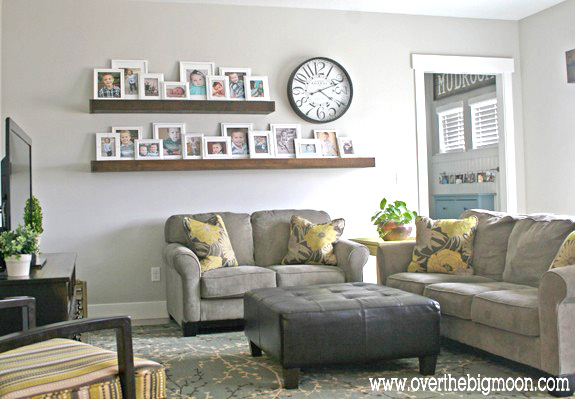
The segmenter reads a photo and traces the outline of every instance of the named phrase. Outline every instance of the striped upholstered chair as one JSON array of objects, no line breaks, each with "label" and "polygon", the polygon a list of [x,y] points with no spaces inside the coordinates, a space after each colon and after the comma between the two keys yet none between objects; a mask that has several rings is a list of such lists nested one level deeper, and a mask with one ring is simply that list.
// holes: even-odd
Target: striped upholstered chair
[{"label": "striped upholstered chair", "polygon": [[[119,317],[77,320],[35,327],[35,299],[27,297],[20,297],[0,300],[0,309],[21,307],[23,311],[23,331],[0,337],[0,399],[32,398],[37,399],[67,399],[78,398],[101,399],[107,398],[142,399],[165,399],[165,370],[159,363],[133,357],[130,317]],[[117,353],[65,338],[73,335],[105,329],[112,329],[116,330]]]}]

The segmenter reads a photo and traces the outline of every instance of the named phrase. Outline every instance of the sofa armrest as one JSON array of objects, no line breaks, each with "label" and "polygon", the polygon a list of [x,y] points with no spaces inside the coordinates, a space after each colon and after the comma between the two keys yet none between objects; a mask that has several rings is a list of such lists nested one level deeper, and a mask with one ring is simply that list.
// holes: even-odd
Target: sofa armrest
[{"label": "sofa armrest", "polygon": [[200,304],[201,300],[200,285],[201,271],[200,262],[195,253],[185,246],[178,243],[169,243],[164,247],[163,256],[167,269],[167,291],[168,309],[171,315],[179,322],[195,322],[200,320]]},{"label": "sofa armrest", "polygon": [[541,346],[541,355],[542,369],[553,375],[575,374],[575,264],[550,270],[544,273],[541,279],[538,293]]},{"label": "sofa armrest", "polygon": [[334,249],[337,260],[337,266],[344,270],[346,282],[359,282],[363,281],[363,268],[369,257],[369,251],[367,247],[361,244],[343,239],[341,239],[334,245]]},{"label": "sofa armrest", "polygon": [[407,241],[387,242],[378,246],[377,253],[377,280],[379,284],[386,284],[388,277],[397,273],[406,272],[409,264],[412,258],[413,250],[415,246],[415,241]]}]

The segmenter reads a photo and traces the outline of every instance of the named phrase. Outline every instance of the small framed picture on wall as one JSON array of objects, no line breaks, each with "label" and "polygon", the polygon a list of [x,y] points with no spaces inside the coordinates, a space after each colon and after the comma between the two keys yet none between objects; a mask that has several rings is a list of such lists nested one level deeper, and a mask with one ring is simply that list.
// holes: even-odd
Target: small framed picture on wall
[{"label": "small framed picture on wall", "polygon": [[184,135],[183,158],[186,159],[202,159],[202,139],[205,135],[202,133],[187,133]]},{"label": "small framed picture on wall", "polygon": [[249,152],[250,158],[273,158],[273,151],[272,138],[271,131],[250,131],[248,136],[249,140]]},{"label": "small framed picture on wall", "polygon": [[212,62],[194,62],[180,61],[180,82],[189,82],[189,89],[190,99],[195,100],[207,100],[207,88],[206,84],[207,80],[206,77],[215,75],[215,64]]},{"label": "small framed picture on wall", "polygon": [[337,140],[338,134],[337,130],[314,130],[314,134],[315,138],[320,140],[321,144],[322,154],[325,157],[338,157],[339,155],[338,144]]},{"label": "small framed picture on wall", "polygon": [[164,79],[164,73],[140,73],[139,90],[139,98],[146,100],[156,100],[162,98],[162,91]]},{"label": "small framed picture on wall", "polygon": [[227,76],[207,76],[207,100],[229,100],[229,93],[228,82],[229,80]]},{"label": "small framed picture on wall", "polygon": [[321,146],[321,142],[317,139],[295,139],[296,158],[317,158],[322,157]]},{"label": "small framed picture on wall", "polygon": [[185,130],[185,123],[153,123],[153,138],[157,140],[162,139],[162,151],[163,159],[182,159],[183,154],[182,147],[182,140]]},{"label": "small framed picture on wall", "polygon": [[187,82],[163,82],[163,99],[168,100],[189,100],[189,91]]},{"label": "small framed picture on wall", "polygon": [[229,99],[239,101],[246,100],[246,94],[247,87],[245,77],[251,75],[251,68],[225,67],[220,67],[219,70],[220,75],[228,77]]},{"label": "small framed picture on wall", "polygon": [[202,138],[203,144],[203,148],[202,150],[204,159],[227,159],[231,158],[231,141],[230,137],[214,136],[205,136]]},{"label": "small framed picture on wall", "polygon": [[339,153],[342,158],[355,157],[359,156],[355,153],[355,148],[353,143],[353,139],[346,137],[339,137],[337,138]]},{"label": "small framed picture on wall", "polygon": [[141,139],[135,141],[136,153],[136,160],[156,160],[163,159],[162,148],[162,140],[156,139]]},{"label": "small framed picture on wall", "polygon": [[131,160],[135,159],[135,153],[134,144],[135,140],[142,138],[142,127],[112,127],[112,133],[118,133],[120,138],[120,160]]},{"label": "small framed picture on wall", "polygon": [[232,158],[249,158],[248,136],[249,132],[253,129],[253,125],[250,123],[221,123],[221,132],[222,136],[227,136],[231,138],[231,152]]},{"label": "small framed picture on wall", "polygon": [[139,99],[139,87],[140,75],[148,72],[148,60],[112,60],[111,67],[115,69],[122,69],[124,73],[124,99]]},{"label": "small framed picture on wall", "polygon": [[270,97],[268,80],[268,76],[245,76],[246,92],[246,99],[249,101],[270,101]]},{"label": "small framed picture on wall", "polygon": [[121,69],[94,69],[94,99],[124,99],[124,71]]},{"label": "small framed picture on wall", "polygon": [[96,160],[120,160],[120,135],[115,133],[96,133]]},{"label": "small framed picture on wall", "polygon": [[270,126],[272,134],[272,140],[274,147],[274,153],[276,158],[295,158],[296,154],[295,149],[295,139],[301,137],[301,125],[297,124],[271,124]]}]

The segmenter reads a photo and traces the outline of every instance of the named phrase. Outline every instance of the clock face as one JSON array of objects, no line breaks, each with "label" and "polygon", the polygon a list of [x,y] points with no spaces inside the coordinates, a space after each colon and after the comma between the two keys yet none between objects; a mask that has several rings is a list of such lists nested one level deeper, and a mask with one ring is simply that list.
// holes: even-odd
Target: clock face
[{"label": "clock face", "polygon": [[293,108],[300,117],[307,121],[315,123],[323,123],[333,121],[341,117],[348,109],[352,101],[353,91],[351,80],[344,68],[337,62],[327,58],[319,57],[307,60],[295,69],[288,82],[288,97]]}]

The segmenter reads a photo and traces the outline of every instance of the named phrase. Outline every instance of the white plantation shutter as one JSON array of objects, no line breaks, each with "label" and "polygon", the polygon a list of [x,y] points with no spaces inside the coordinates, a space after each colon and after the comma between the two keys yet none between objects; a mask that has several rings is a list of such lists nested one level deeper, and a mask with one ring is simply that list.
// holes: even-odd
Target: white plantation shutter
[{"label": "white plantation shutter", "polygon": [[473,149],[481,148],[498,144],[499,137],[498,132],[497,98],[470,104],[472,123],[472,135]]},{"label": "white plantation shutter", "polygon": [[465,150],[464,120],[463,119],[463,107],[459,106],[438,113],[439,127],[439,133],[440,153],[445,153],[449,152]]}]

